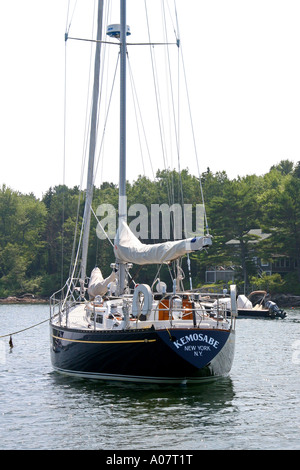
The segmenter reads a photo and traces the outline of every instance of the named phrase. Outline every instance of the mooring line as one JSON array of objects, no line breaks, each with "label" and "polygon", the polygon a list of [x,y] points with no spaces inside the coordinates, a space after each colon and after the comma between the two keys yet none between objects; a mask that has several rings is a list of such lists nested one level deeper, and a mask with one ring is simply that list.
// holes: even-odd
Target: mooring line
[{"label": "mooring line", "polygon": [[47,318],[47,319],[40,322],[36,324],[31,326],[15,332],[0,336],[0,339],[6,337],[14,335],[22,332],[35,327],[41,324],[47,322],[45,321],[49,321],[49,318]]}]

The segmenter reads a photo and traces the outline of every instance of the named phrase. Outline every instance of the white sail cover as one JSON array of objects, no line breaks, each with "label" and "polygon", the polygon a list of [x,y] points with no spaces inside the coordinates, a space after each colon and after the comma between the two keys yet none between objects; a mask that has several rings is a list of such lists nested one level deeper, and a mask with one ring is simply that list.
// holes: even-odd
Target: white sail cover
[{"label": "white sail cover", "polygon": [[115,272],[112,272],[110,276],[105,279],[103,277],[101,271],[97,266],[96,268],[94,268],[91,274],[88,289],[88,293],[91,298],[93,298],[97,296],[98,295],[102,296],[107,292],[109,283],[113,282],[116,278],[116,276]]},{"label": "white sail cover", "polygon": [[117,232],[114,243],[114,251],[116,259],[120,262],[139,264],[139,265],[148,264],[156,264],[165,263],[173,260],[190,252],[200,250],[212,244],[211,237],[209,236],[189,238],[189,239],[153,244],[148,245],[144,244],[135,236],[126,223],[122,220]]}]

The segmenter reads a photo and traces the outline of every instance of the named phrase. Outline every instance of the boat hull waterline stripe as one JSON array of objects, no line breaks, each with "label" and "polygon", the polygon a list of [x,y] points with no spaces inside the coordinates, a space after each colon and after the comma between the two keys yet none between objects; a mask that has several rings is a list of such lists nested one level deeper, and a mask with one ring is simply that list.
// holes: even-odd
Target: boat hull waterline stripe
[{"label": "boat hull waterline stripe", "polygon": [[154,339],[132,340],[116,341],[98,341],[82,340],[70,339],[62,337],[56,336],[52,334],[51,336],[56,339],[63,341],[76,342],[80,343],[97,344],[108,344],[137,343],[146,343],[155,342],[158,340]]}]

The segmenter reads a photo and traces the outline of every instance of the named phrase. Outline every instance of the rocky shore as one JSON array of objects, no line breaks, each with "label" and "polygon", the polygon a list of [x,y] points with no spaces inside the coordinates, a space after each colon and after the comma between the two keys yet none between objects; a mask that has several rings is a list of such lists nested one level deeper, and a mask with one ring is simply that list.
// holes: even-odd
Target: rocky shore
[{"label": "rocky shore", "polygon": [[275,295],[271,295],[271,300],[275,302],[278,306],[280,308],[300,308],[300,296],[298,296],[291,294],[273,294]]},{"label": "rocky shore", "polygon": [[[29,304],[48,303],[50,299],[38,297],[31,294],[26,294],[19,297],[15,296],[11,296],[4,298],[0,298],[0,304]],[[300,296],[295,295],[291,294],[271,294],[271,300],[275,302],[279,308],[300,308]]]},{"label": "rocky shore", "polygon": [[24,295],[19,297],[15,296],[9,296],[5,298],[0,298],[0,304],[35,304],[48,303],[49,299],[38,297],[31,294],[26,294]]}]

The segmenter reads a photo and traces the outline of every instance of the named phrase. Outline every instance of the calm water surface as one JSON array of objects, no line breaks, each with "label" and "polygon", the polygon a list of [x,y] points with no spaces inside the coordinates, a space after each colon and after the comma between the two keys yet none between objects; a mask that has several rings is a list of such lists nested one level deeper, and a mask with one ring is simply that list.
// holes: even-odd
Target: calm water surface
[{"label": "calm water surface", "polygon": [[[186,387],[119,385],[68,378],[52,371],[49,350],[49,328],[47,322],[13,336],[14,347],[10,350],[8,337],[0,339],[0,449],[39,450],[73,449],[132,450],[177,450],[300,449],[300,310],[290,309],[285,320],[238,319],[235,362],[229,377],[211,384]],[[0,305],[0,336],[20,330],[48,318],[48,305]]]}]

